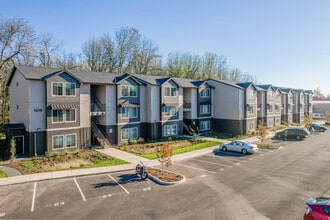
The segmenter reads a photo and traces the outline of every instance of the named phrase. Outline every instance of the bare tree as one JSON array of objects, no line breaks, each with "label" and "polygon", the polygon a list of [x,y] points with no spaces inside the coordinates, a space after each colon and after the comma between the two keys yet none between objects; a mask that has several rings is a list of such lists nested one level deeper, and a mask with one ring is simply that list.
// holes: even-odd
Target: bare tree
[{"label": "bare tree", "polygon": [[158,53],[158,47],[154,45],[154,43],[150,40],[146,38],[143,38],[136,46],[133,57],[132,62],[132,72],[138,74],[152,74],[152,72],[157,70],[157,62],[161,57]]},{"label": "bare tree", "polygon": [[116,68],[116,65],[117,61],[115,55],[115,51],[114,44],[108,34],[105,34],[105,35],[99,38],[95,38],[91,39],[84,44],[82,49],[83,55],[86,59],[88,66],[91,71],[107,72],[114,72]]},{"label": "bare tree", "polygon": [[115,34],[116,53],[117,63],[117,72],[120,73],[127,72],[125,71],[130,70],[133,64],[132,62],[134,55],[134,53],[136,49],[141,36],[138,29],[130,27],[125,27],[127,28],[122,28],[118,31]]},{"label": "bare tree", "polygon": [[190,53],[181,54],[178,52],[174,52],[176,53],[170,53],[168,56],[166,66],[166,70],[169,76],[173,77],[177,77],[194,79],[198,79],[200,75],[201,60],[199,56],[188,54]]},{"label": "bare tree", "polygon": [[226,72],[227,64],[226,58],[224,56],[220,56],[214,53],[205,53],[203,57],[200,59],[202,60],[201,67],[201,71],[200,75],[201,79],[213,78],[222,79],[226,76]]},{"label": "bare tree", "polygon": [[38,53],[36,56],[41,66],[46,67],[55,67],[55,63],[59,52],[63,44],[56,40],[52,34],[48,33],[41,35],[38,40],[38,42],[37,49]]},{"label": "bare tree", "polygon": [[27,22],[21,18],[11,18],[13,19],[0,20],[0,70],[1,74],[0,83],[0,93],[1,107],[0,111],[1,119],[0,123],[1,125],[5,124],[8,120],[9,115],[8,112],[8,95],[6,89],[6,83],[10,72],[15,61],[16,60],[20,61],[29,60],[29,54],[32,53],[33,44],[35,40],[34,32]]}]

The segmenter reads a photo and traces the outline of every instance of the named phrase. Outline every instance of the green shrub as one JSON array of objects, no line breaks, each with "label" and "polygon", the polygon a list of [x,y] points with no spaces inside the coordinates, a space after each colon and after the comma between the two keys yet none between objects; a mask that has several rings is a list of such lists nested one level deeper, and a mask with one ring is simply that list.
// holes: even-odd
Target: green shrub
[{"label": "green shrub", "polygon": [[56,151],[57,152],[53,152],[52,155],[52,156],[54,159],[58,159],[60,155],[60,153]]},{"label": "green shrub", "polygon": [[16,141],[15,139],[11,139],[10,144],[10,159],[13,161],[16,157]]},{"label": "green shrub", "polygon": [[133,145],[138,143],[138,141],[134,139],[130,140],[128,142],[129,145]]},{"label": "green shrub", "polygon": [[136,141],[140,144],[141,144],[145,142],[143,138],[141,137]]}]

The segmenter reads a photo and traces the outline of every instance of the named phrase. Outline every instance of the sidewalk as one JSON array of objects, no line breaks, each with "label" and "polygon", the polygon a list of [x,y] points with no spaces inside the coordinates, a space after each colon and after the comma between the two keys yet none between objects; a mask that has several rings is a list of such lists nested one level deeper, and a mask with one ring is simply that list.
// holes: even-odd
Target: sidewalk
[{"label": "sidewalk", "polygon": [[[126,171],[133,172],[135,165],[141,161],[148,166],[159,166],[160,162],[156,159],[155,160],[151,160],[128,153],[114,148],[109,148],[105,149],[96,149],[100,152],[111,156],[117,158],[121,159],[130,163],[130,164],[112,166],[95,168],[81,169],[77,169],[61,171],[41,173],[25,175],[19,175],[19,173],[15,173],[10,171],[12,175],[17,175],[4,178],[0,178],[0,186],[7,185],[29,182],[44,180],[54,179],[59,178],[64,178],[74,176],[80,176],[97,174],[113,172]],[[199,156],[204,154],[211,153],[216,149],[218,149],[218,145],[213,147],[207,148],[189,152],[172,156],[172,162],[174,162],[182,160]],[[229,142],[228,140],[219,139],[200,136],[199,138],[202,139],[212,141],[216,141],[224,143]],[[256,137],[245,139],[252,142],[259,139]],[[192,139],[194,137],[188,136]]]}]

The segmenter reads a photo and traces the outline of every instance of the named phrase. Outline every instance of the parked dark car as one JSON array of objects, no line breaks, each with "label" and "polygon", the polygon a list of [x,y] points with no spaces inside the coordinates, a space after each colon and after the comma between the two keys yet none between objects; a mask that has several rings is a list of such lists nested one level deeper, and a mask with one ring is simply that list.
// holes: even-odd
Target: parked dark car
[{"label": "parked dark car", "polygon": [[276,138],[291,139],[295,139],[300,140],[307,137],[310,133],[306,128],[300,127],[296,127],[298,128],[288,128],[282,131],[276,133],[275,136]]},{"label": "parked dark car", "polygon": [[309,131],[313,131],[311,132],[315,131],[318,131],[323,132],[327,130],[327,127],[324,126],[316,123],[312,123],[311,125],[310,123]]},{"label": "parked dark car", "polygon": [[306,212],[304,216],[304,220],[313,220],[330,219],[330,198],[324,197],[319,197],[317,198],[311,198],[307,200],[306,205]]}]

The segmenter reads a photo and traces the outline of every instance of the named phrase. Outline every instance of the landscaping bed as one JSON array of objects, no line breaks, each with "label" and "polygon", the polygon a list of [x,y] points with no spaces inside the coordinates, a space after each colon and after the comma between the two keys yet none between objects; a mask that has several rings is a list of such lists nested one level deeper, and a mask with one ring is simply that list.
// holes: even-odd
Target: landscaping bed
[{"label": "landscaping bed", "polygon": [[83,151],[70,152],[66,152],[62,154],[55,152],[49,157],[36,157],[20,160],[22,161],[13,162],[5,164],[5,166],[11,167],[17,170],[23,174],[29,174],[47,172],[65,170],[71,169],[86,168],[100,167],[118,165],[123,164],[127,164],[127,162],[122,160],[105,155],[95,151],[89,150],[81,150]]},{"label": "landscaping bed", "polygon": [[190,139],[188,140],[182,140],[168,141],[152,143],[138,144],[124,145],[120,146],[120,150],[121,150],[149,159],[155,159],[159,158],[159,154],[161,151],[162,147],[166,144],[168,144],[172,151],[172,155],[184,153],[200,149],[216,146],[220,144],[219,142],[204,141],[200,139]]},{"label": "landscaping bed", "polygon": [[165,183],[165,184],[169,183],[169,184],[173,183],[177,183],[183,180],[184,178],[182,175],[178,174],[165,170],[154,168],[148,167],[147,170],[148,174],[158,179],[160,183]]}]

